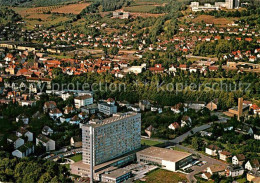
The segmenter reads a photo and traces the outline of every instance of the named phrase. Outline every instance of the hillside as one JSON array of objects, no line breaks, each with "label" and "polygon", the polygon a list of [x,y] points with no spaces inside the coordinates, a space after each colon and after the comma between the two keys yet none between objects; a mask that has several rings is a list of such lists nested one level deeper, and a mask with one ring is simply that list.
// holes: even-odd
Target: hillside
[{"label": "hillside", "polygon": [[11,6],[49,6],[61,4],[73,2],[77,2],[80,0],[0,0],[0,5]]}]

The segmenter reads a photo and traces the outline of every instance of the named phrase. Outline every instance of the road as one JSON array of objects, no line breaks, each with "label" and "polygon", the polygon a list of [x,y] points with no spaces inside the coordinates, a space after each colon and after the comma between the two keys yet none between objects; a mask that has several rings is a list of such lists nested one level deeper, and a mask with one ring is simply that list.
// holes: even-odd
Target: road
[{"label": "road", "polygon": [[48,156],[44,158],[47,160],[53,160],[62,156],[65,157],[71,155],[71,154],[82,153],[82,148],[76,148],[78,149],[73,149],[69,151],[59,153],[53,156],[48,157]]},{"label": "road", "polygon": [[214,112],[213,114],[217,116],[218,116],[218,121],[212,122],[210,122],[206,124],[196,127],[195,127],[183,134],[179,136],[174,139],[170,140],[166,140],[153,138],[150,138],[150,140],[161,142],[169,142],[177,144],[179,144],[179,143],[184,141],[187,137],[191,136],[196,133],[207,129],[211,127],[214,123],[223,123],[227,122],[228,117],[223,117],[223,114],[220,112]]}]

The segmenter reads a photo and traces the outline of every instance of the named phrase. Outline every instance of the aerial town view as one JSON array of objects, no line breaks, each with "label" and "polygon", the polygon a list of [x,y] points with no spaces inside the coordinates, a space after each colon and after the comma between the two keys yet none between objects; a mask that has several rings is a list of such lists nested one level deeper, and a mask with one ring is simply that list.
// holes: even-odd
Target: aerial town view
[{"label": "aerial town view", "polygon": [[0,0],[0,183],[122,183],[260,183],[260,0]]}]

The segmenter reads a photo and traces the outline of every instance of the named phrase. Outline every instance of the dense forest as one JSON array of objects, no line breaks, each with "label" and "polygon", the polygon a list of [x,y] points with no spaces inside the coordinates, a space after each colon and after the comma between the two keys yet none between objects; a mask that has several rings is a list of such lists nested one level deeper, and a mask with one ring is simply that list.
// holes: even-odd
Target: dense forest
[{"label": "dense forest", "polygon": [[31,183],[35,182],[42,183],[51,183],[68,182],[72,181],[68,178],[69,173],[65,166],[61,166],[55,162],[49,161],[46,162],[41,160],[25,158],[21,159],[14,158],[10,158],[5,152],[0,152],[0,182],[15,182],[19,183],[24,182]]},{"label": "dense forest", "polygon": [[0,25],[4,25],[8,23],[13,23],[18,21],[22,19],[20,15],[19,15],[14,11],[10,9],[6,8],[0,8]]}]

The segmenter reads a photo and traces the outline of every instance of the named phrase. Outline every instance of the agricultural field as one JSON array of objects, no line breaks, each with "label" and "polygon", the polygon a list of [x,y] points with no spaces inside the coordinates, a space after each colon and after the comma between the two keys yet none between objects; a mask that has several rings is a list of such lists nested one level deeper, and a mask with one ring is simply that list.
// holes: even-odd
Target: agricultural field
[{"label": "agricultural field", "polygon": [[[167,171],[167,170],[158,169],[154,171],[153,171],[150,173],[144,178],[146,183],[157,183],[161,182],[168,183],[176,183],[182,181],[187,181],[186,176],[183,174],[178,173],[174,172]],[[142,181],[139,181],[139,180],[134,183],[142,183]]]},{"label": "agricultural field", "polygon": [[72,14],[78,14],[84,9],[91,4],[89,3],[80,3],[76,4],[71,4],[63,6],[60,7],[52,10],[51,12],[53,13],[57,13]]}]

